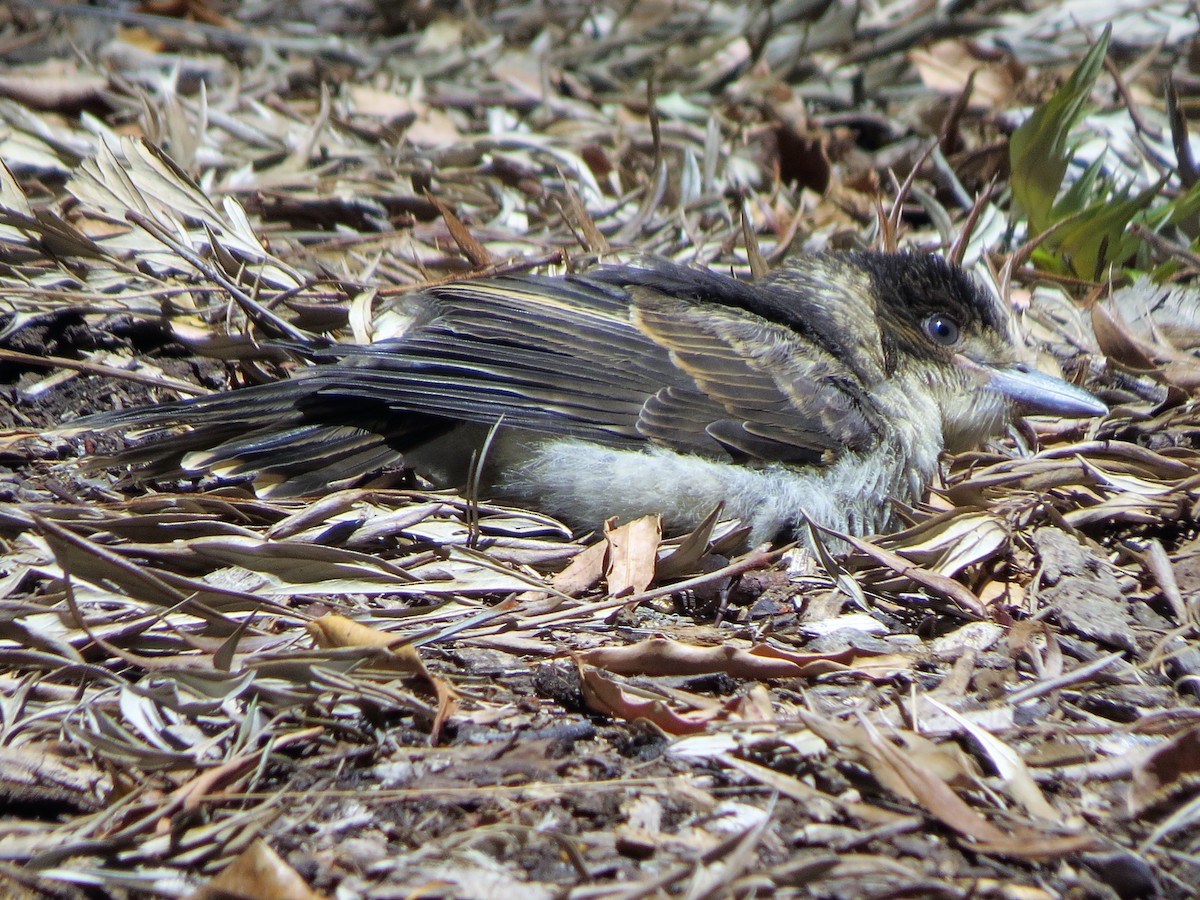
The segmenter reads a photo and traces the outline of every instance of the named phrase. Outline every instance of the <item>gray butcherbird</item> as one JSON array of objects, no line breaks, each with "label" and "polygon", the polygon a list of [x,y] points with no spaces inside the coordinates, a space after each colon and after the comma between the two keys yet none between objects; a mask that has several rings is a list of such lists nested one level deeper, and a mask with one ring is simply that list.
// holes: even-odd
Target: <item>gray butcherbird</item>
[{"label": "gray butcherbird", "polygon": [[1091,394],[1023,364],[1008,310],[960,270],[934,255],[851,252],[797,258],[755,284],[667,262],[598,268],[578,277],[499,276],[426,288],[402,299],[408,326],[402,336],[368,345],[336,345],[309,352],[315,364],[292,379],[193,399],[108,413],[68,424],[78,427],[149,426],[157,435],[119,457],[157,471],[211,471],[228,475],[252,474],[259,492],[288,496],[325,491],[399,462],[444,485],[463,479],[469,452],[499,420],[502,425],[489,457],[490,489],[577,524],[593,526],[604,518],[662,513],[671,528],[693,527],[722,501],[727,513],[751,526],[751,543],[792,535],[806,512],[819,524],[858,535],[885,530],[893,521],[889,497],[913,504],[927,490],[943,450],[963,450],[1002,430],[1015,413],[1097,416],[1107,408]]}]

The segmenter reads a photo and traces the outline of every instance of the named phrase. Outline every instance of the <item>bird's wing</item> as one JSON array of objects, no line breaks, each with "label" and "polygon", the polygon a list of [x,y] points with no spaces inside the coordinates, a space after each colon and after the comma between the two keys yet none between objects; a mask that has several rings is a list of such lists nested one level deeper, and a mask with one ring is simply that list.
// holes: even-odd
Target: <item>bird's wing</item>
[{"label": "bird's wing", "polygon": [[701,283],[708,293],[700,299],[664,291],[650,269],[606,269],[603,282],[586,278],[505,277],[440,286],[411,299],[430,306],[404,337],[371,345],[330,348],[339,361],[316,369],[322,394],[380,402],[391,408],[488,424],[503,418],[507,425],[595,440],[620,446],[650,441],[682,451],[763,461],[828,462],[845,449],[864,449],[876,443],[879,431],[870,396],[828,350],[788,328],[739,309],[713,302],[727,282],[743,292],[749,285],[706,272]]},{"label": "bird's wing", "polygon": [[[806,302],[804,292],[777,285],[761,287],[700,270],[662,264],[652,268],[605,267],[594,276],[559,278],[512,276],[461,282],[415,292],[401,301],[410,326],[401,336],[367,345],[336,345],[303,351],[319,362],[292,379],[192,399],[111,412],[68,423],[72,428],[128,426],[151,430],[156,436],[120,454],[118,460],[159,474],[210,468],[228,474],[253,473],[264,483],[280,482],[280,495],[345,481],[401,459],[460,420],[489,426],[497,422],[538,432],[578,437],[616,447],[660,446],[715,458],[773,462],[830,463],[846,450],[873,447],[881,433],[873,399],[832,345],[749,311],[783,302],[778,294],[793,290],[796,305]],[[191,426],[187,432],[164,432],[175,425]],[[770,290],[769,304],[753,292]]]}]

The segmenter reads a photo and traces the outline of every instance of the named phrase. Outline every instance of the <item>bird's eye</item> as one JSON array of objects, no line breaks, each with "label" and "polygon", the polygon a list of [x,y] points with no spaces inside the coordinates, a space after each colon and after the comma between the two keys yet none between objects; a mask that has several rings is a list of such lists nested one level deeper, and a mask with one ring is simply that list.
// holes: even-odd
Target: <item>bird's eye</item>
[{"label": "bird's eye", "polygon": [[955,320],[943,314],[935,314],[927,318],[924,323],[925,332],[935,343],[945,346],[950,346],[958,342],[960,335],[960,327]]}]

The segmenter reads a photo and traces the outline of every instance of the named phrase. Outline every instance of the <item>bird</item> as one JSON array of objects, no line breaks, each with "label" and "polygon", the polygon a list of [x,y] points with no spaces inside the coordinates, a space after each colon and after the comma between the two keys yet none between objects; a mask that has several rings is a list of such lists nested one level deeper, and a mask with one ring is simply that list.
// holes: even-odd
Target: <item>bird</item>
[{"label": "bird", "polygon": [[[747,527],[750,545],[802,537],[806,521],[856,536],[885,532],[897,525],[896,501],[910,506],[924,498],[944,453],[975,447],[1024,414],[1095,417],[1108,410],[1092,393],[1031,366],[1009,307],[961,268],[932,253],[845,251],[796,255],[757,281],[655,258],[596,267],[575,275],[507,274],[445,282],[402,295],[395,311],[406,325],[398,335],[368,343],[328,343],[288,348],[309,363],[290,378],[177,401],[105,412],[70,422],[75,429],[138,429],[146,437],[109,460],[155,473],[245,476],[262,496],[295,497],[332,491],[390,467],[405,466],[436,486],[463,486],[475,470],[493,496],[532,506],[579,529],[656,513],[676,533],[696,526],[718,508]],[[484,462],[471,462],[487,442]]]}]

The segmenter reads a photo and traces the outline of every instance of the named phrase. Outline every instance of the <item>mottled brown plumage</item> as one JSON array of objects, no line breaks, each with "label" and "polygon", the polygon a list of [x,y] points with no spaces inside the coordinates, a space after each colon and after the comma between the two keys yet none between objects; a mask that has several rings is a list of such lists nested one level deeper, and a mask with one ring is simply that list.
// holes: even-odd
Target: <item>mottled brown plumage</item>
[{"label": "mottled brown plumage", "polygon": [[1098,415],[1105,407],[1084,391],[1023,367],[1008,312],[961,271],[935,256],[848,252],[799,258],[756,283],[663,262],[637,267],[601,267],[579,277],[501,276],[429,288],[403,298],[408,327],[401,337],[368,345],[338,345],[306,353],[317,364],[288,381],[81,420],[75,427],[188,428],[134,448],[122,459],[162,473],[175,467],[252,475],[260,489],[278,494],[320,493],[387,465],[406,463],[441,483],[461,480],[469,451],[489,427],[503,422],[491,465],[494,490],[580,524],[593,525],[606,516],[663,512],[673,527],[692,526],[718,503],[750,524],[754,541],[791,531],[806,512],[827,526],[859,533],[887,528],[891,521],[888,497],[915,502],[927,488],[942,449],[963,449],[999,431],[1015,412]]}]

